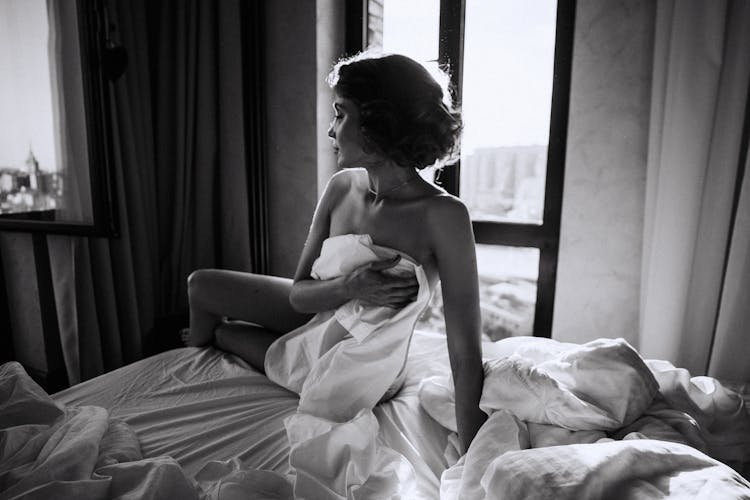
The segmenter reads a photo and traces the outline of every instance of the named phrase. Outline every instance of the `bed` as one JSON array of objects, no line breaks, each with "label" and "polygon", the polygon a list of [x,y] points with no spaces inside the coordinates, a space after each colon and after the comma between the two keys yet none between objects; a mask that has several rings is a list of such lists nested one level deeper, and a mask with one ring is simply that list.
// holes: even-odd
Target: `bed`
[{"label": "bed", "polygon": [[[27,379],[17,363],[6,363],[0,372],[2,452],[0,459],[0,498],[115,498],[236,498],[247,494],[249,484],[260,498],[285,498],[292,491],[284,486],[290,474],[289,448],[283,420],[296,412],[298,396],[277,386],[238,357],[210,348],[181,348],[163,352],[49,396]],[[643,434],[599,442],[538,443],[536,450],[481,449],[482,466],[476,456],[459,458],[455,451],[455,433],[425,405],[425,381],[435,381],[449,373],[444,335],[416,330],[409,351],[405,384],[395,397],[373,409],[380,428],[378,441],[404,457],[413,468],[398,489],[400,498],[428,499],[458,498],[472,491],[470,498],[540,498],[596,498],[607,491],[646,493],[655,498],[670,497],[669,484],[677,476],[680,491],[714,492],[750,499],[750,484],[738,472],[694,448],[674,442],[654,440]],[[735,456],[746,454],[733,465],[740,470],[750,457],[750,417],[740,398],[737,406],[728,410],[738,424],[726,435]],[[675,456],[683,453],[688,457],[660,469],[631,467],[647,456],[653,465],[659,456]],[[26,453],[27,464],[19,451],[45,431],[47,441]],[[67,418],[67,427],[53,438],[46,429]],[[84,435],[83,444],[66,445],[62,436]],[[101,420],[96,437],[80,423]],[[637,475],[624,482],[616,479],[626,469]],[[567,490],[553,488],[552,476],[567,484]],[[89,464],[72,471],[70,464],[79,460]],[[353,489],[351,498],[361,498]],[[569,487],[574,478],[579,485]]]}]

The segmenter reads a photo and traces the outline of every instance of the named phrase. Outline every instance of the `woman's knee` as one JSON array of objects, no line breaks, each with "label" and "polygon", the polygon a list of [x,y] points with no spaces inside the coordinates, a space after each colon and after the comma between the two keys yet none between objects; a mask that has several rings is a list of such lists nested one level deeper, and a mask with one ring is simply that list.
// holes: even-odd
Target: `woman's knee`
[{"label": "woman's knee", "polygon": [[215,274],[215,270],[211,269],[198,269],[190,273],[187,279],[188,294],[194,294],[207,286],[212,279],[212,275]]}]

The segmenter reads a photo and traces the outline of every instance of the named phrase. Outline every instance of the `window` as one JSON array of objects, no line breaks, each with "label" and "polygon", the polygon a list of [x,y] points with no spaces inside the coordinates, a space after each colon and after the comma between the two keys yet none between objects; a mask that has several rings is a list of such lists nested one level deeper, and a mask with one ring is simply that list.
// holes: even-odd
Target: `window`
[{"label": "window", "polygon": [[105,49],[104,14],[102,0],[0,0],[0,71],[3,76],[0,80],[0,229],[81,234],[110,235],[115,233],[107,157],[108,145],[107,84],[103,70],[110,47]]},{"label": "window", "polygon": [[[462,108],[465,124],[460,163],[436,174],[434,181],[453,194],[460,196],[471,212],[477,244],[483,330],[492,340],[515,335],[550,336],[554,299],[566,137],[575,0],[527,2],[523,0],[409,0],[365,0],[361,6],[361,16],[348,13],[351,29],[347,36],[350,52],[367,47],[402,53],[431,66],[449,66],[455,99]],[[443,328],[440,296],[436,297],[420,326],[435,329]]]}]

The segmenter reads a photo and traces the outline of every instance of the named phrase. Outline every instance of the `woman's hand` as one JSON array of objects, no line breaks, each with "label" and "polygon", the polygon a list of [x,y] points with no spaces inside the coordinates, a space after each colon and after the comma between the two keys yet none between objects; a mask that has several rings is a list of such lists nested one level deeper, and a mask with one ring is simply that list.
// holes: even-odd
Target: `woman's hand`
[{"label": "woman's hand", "polygon": [[346,277],[345,286],[348,291],[348,295],[371,305],[395,308],[400,308],[415,300],[419,290],[419,286],[416,276],[396,276],[388,274],[382,271],[393,268],[399,261],[401,257],[396,254],[394,257],[372,262],[358,268]]}]

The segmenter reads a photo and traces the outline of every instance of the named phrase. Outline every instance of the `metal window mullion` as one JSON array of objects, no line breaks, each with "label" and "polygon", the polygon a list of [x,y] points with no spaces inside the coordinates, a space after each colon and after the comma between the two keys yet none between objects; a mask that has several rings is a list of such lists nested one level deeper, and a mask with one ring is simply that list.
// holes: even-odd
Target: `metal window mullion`
[{"label": "metal window mullion", "polygon": [[[438,63],[441,68],[449,72],[452,98],[455,105],[460,107],[462,92],[463,62],[465,5],[465,0],[440,0]],[[436,183],[452,194],[458,196],[460,183],[460,159],[455,164],[444,169],[436,178]]]},{"label": "metal window mullion", "polygon": [[367,13],[368,9],[367,0],[348,0],[344,3],[345,11],[345,32],[344,49],[347,56],[353,55],[365,49],[367,42]]},{"label": "metal window mullion", "polygon": [[534,336],[551,337],[554,306],[562,205],[569,107],[576,0],[559,0],[557,8],[553,78],[547,169],[545,187],[545,198],[543,214],[545,237],[545,244],[540,249],[540,256],[537,287],[537,300],[534,325]]}]

